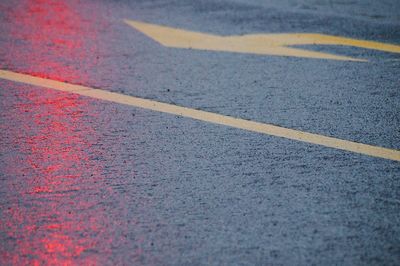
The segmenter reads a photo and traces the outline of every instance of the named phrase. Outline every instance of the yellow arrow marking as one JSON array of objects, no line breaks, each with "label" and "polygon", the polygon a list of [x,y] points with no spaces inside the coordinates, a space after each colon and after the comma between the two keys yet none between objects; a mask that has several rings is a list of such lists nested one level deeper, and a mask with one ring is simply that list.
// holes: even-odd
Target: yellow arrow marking
[{"label": "yellow arrow marking", "polygon": [[350,46],[389,52],[400,53],[400,46],[371,41],[360,40],[320,34],[299,33],[287,34],[254,34],[239,36],[221,36],[190,31],[163,26],[151,24],[130,20],[123,20],[129,25],[148,36],[162,45],[167,47],[193,49],[230,52],[259,54],[264,55],[287,56],[308,58],[329,59],[334,60],[355,61],[366,62],[366,60],[343,56],[288,47],[292,45],[333,45]]},{"label": "yellow arrow marking", "polygon": [[3,79],[52,89],[76,94],[117,103],[180,116],[207,122],[269,135],[320,145],[328,147],[357,153],[396,161],[400,161],[400,151],[366,144],[359,143],[311,133],[286,128],[269,124],[262,123],[226,116],[218,114],[179,106],[131,96],[121,94],[99,89],[57,81],[4,70],[0,70],[0,78]]}]

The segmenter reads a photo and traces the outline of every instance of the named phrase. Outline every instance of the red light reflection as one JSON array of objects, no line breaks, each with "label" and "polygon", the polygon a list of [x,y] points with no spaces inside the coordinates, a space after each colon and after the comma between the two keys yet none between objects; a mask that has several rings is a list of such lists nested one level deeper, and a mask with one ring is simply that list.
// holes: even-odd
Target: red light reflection
[{"label": "red light reflection", "polygon": [[[121,208],[112,201],[113,191],[105,186],[102,174],[103,166],[100,160],[92,158],[101,156],[92,145],[98,141],[95,131],[85,119],[91,108],[87,100],[74,95],[40,89],[28,89],[17,96],[21,102],[11,114],[18,125],[13,130],[15,142],[13,147],[17,150],[18,157],[6,157],[6,169],[1,170],[11,177],[7,183],[11,193],[15,193],[16,197],[11,197],[9,207],[2,212],[5,219],[1,222],[0,231],[7,233],[9,243],[15,243],[0,253],[0,260],[15,265],[93,265],[105,263],[104,258],[112,254],[112,246],[121,245],[122,222],[110,217],[115,209]],[[88,54],[89,49],[84,42],[84,38],[97,38],[82,27],[85,23],[73,7],[73,1],[65,1],[38,0],[16,2],[17,9],[10,14],[16,23],[14,38],[24,43],[20,46],[10,46],[9,62],[17,62],[25,71],[35,75],[73,82],[87,83],[89,77],[84,73],[97,62],[88,62],[92,56]],[[82,64],[81,68],[77,67],[77,62]]]},{"label": "red light reflection", "polygon": [[5,60],[7,65],[36,76],[71,82],[83,82],[88,80],[82,79],[86,72],[97,65],[98,57],[94,56],[99,48],[97,42],[96,32],[93,28],[93,22],[90,22],[81,15],[79,11],[79,1],[74,0],[68,1],[42,0],[23,0],[21,1],[15,1],[11,10],[6,14],[12,22],[10,33],[13,41],[7,48],[9,52],[5,54]]}]

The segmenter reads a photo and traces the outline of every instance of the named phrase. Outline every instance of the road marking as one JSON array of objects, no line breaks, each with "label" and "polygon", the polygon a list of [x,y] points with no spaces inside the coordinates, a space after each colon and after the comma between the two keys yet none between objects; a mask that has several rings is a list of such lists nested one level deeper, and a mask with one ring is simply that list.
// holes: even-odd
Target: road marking
[{"label": "road marking", "polygon": [[354,142],[316,134],[299,131],[269,124],[261,123],[222,115],[218,114],[174,105],[112,92],[104,90],[91,88],[89,87],[62,82],[4,70],[0,70],[0,78],[3,79],[27,84],[76,94],[93,98],[146,109],[154,111],[176,115],[216,124],[222,125],[264,134],[323,146],[367,155],[396,161],[400,161],[400,151],[391,149]]},{"label": "road marking", "polygon": [[193,49],[230,52],[266,55],[285,56],[323,59],[366,62],[366,60],[343,56],[288,47],[294,45],[329,45],[350,46],[389,52],[400,53],[400,45],[395,45],[372,41],[368,41],[320,34],[301,33],[285,34],[254,34],[239,36],[221,36],[184,30],[175,28],[145,23],[126,19],[126,23],[166,47]]}]

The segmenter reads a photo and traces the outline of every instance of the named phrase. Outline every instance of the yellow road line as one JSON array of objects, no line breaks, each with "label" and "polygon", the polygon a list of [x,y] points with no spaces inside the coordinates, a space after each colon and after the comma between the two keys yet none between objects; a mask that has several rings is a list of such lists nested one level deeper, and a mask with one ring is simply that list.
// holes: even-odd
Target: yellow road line
[{"label": "yellow road line", "polygon": [[391,149],[354,142],[316,134],[309,133],[268,124],[251,121],[193,109],[155,101],[121,94],[108,91],[79,85],[75,85],[67,83],[4,70],[0,70],[0,78],[3,79],[52,89],[81,95],[117,103],[180,116],[217,124],[269,135],[320,145],[328,147],[358,153],[391,160],[400,161],[400,151]]},{"label": "yellow road line", "polygon": [[205,50],[255,54],[296,57],[313,58],[336,60],[366,62],[366,60],[320,52],[311,51],[292,47],[294,45],[330,45],[349,46],[376,50],[396,53],[400,53],[400,46],[396,45],[372,41],[361,40],[321,34],[303,33],[269,34],[251,34],[240,36],[222,36],[185,30],[125,19],[124,22],[151,38],[162,45],[167,47]]}]

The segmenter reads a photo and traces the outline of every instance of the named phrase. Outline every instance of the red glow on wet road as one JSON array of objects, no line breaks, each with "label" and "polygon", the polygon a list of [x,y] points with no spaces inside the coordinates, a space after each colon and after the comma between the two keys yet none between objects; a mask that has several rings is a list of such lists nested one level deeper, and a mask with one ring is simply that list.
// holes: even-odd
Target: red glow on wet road
[{"label": "red glow on wet road", "polygon": [[[21,140],[25,140],[24,151],[26,155],[19,171],[20,175],[35,173],[23,187],[18,187],[19,199],[26,204],[18,204],[8,210],[9,218],[5,223],[10,237],[18,238],[16,250],[4,255],[12,260],[14,265],[28,264],[47,265],[72,265],[85,252],[89,251],[80,261],[86,265],[97,264],[96,256],[91,256],[89,252],[96,246],[97,236],[102,235],[103,245],[107,246],[111,240],[102,233],[106,229],[101,225],[109,222],[103,210],[96,205],[96,196],[82,200],[80,196],[87,186],[87,182],[94,182],[90,185],[94,192],[98,190],[102,180],[100,172],[102,165],[92,163],[87,152],[91,144],[84,135],[95,135],[94,130],[82,124],[80,115],[73,113],[85,107],[85,102],[72,96],[46,94],[45,98],[53,98],[52,102],[48,100],[43,101],[44,96],[38,91],[24,95],[27,108],[35,111],[32,127],[37,130],[34,135],[27,137],[25,132],[16,137]],[[20,113],[24,114],[24,106],[21,106]],[[96,210],[94,215],[90,210]]]},{"label": "red glow on wet road", "polygon": [[[8,48],[11,52],[6,55],[6,60],[9,65],[16,65],[16,67],[23,67],[22,71],[41,77],[46,77],[57,80],[64,81],[75,81],[82,82],[86,81],[82,77],[89,68],[96,66],[98,57],[94,56],[94,52],[98,50],[96,43],[97,36],[91,27],[92,25],[80,14],[78,6],[79,1],[28,0],[16,2],[14,8],[7,14],[13,22],[13,26],[10,34],[14,40],[18,40],[18,43],[10,43]],[[78,61],[80,65],[76,66]]]},{"label": "red glow on wet road", "polygon": [[[96,265],[104,262],[105,258],[111,254],[111,245],[116,246],[120,241],[119,234],[112,231],[117,220],[110,220],[108,216],[116,206],[110,207],[107,202],[113,197],[113,191],[104,184],[103,168],[102,161],[92,159],[102,157],[101,153],[93,149],[92,145],[98,141],[95,129],[84,119],[88,113],[95,117],[87,100],[74,95],[53,92],[48,90],[17,90],[20,103],[9,114],[23,126],[15,130],[15,147],[20,155],[17,162],[13,156],[4,164],[8,166],[4,171],[11,177],[7,184],[15,194],[3,217],[7,217],[1,224],[0,228],[14,244],[0,253],[1,260],[14,265]],[[34,75],[60,80],[87,82],[89,77],[84,70],[96,64],[90,53],[92,47],[86,47],[85,38],[97,38],[93,33],[87,35],[88,29],[82,28],[83,20],[72,1],[20,1],[11,15],[15,17],[17,27],[13,33],[15,38],[23,41],[23,50],[10,45],[9,62],[17,62]],[[76,61],[86,65],[80,69],[76,67]]]}]

